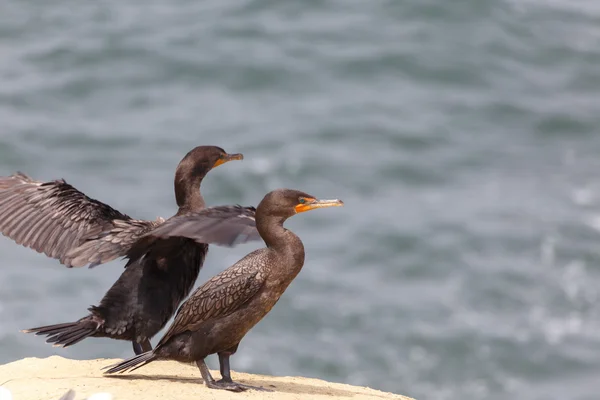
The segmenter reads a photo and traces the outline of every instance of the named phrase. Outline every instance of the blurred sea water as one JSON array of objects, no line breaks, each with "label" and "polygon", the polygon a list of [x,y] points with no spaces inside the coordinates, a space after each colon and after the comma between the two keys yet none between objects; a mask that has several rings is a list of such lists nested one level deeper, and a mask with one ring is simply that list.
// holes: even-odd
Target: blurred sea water
[{"label": "blurred sea water", "polygon": [[[303,238],[307,253],[305,267],[270,314],[246,336],[232,362],[233,370],[280,375],[301,375],[377,388],[423,399],[596,399],[600,386],[600,179],[600,68],[600,4],[592,0],[322,1],[285,2],[265,1],[134,1],[54,2],[13,1],[3,4],[0,21],[0,175],[23,171],[38,179],[64,178],[83,192],[137,218],[169,217],[176,211],[172,179],[177,162],[195,145],[213,144],[245,155],[244,162],[228,164],[211,172],[201,187],[208,204],[257,204],[265,193],[277,187],[294,187],[319,197],[344,199],[345,207],[304,214],[290,219],[286,226]],[[120,260],[94,269],[68,270],[55,261],[3,238],[0,242],[0,362],[57,354],[72,358],[123,357],[131,354],[130,343],[91,338],[69,349],[54,349],[37,336],[20,334],[19,329],[74,320],[85,315],[123,271]],[[228,249],[212,246],[198,285],[258,246],[254,243]]]}]

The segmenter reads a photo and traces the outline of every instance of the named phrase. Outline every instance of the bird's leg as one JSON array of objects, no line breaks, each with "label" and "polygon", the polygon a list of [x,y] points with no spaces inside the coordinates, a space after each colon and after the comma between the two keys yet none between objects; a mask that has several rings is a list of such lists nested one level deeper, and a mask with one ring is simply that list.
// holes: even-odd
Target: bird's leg
[{"label": "bird's leg", "polygon": [[210,373],[210,372],[203,359],[200,360],[197,360],[196,363],[198,367],[200,370],[201,375],[207,387],[209,383],[215,383],[214,379]]},{"label": "bird's leg", "polygon": [[143,351],[143,352],[147,352],[152,350],[153,349],[149,339],[147,338],[142,342],[141,343],[141,347]]},{"label": "bird's leg", "polygon": [[232,353],[228,352],[218,352],[220,367],[220,371],[222,376],[221,380],[215,382],[215,384],[222,385],[224,386],[223,389],[235,391],[244,391],[249,389],[261,391],[271,391],[270,389],[266,389],[262,387],[257,387],[234,382],[231,377],[229,359]]},{"label": "bird's leg", "polygon": [[134,341],[132,342],[134,353],[137,355],[141,354],[145,352],[153,350],[150,342],[147,338],[140,342],[139,343]]},{"label": "bird's leg", "polygon": [[240,392],[244,390],[242,389],[235,390],[235,388],[230,388],[225,384],[219,383],[215,381],[210,372],[206,364],[203,359],[195,361],[199,369],[205,384],[208,388],[215,389],[219,389],[235,391]]},{"label": "bird's leg", "polygon": [[139,355],[143,353],[142,345],[141,344],[134,341],[132,341],[133,349],[135,355]]},{"label": "bird's leg", "polygon": [[230,375],[230,371],[229,360],[230,354],[221,352],[222,353],[218,353],[220,367],[220,371],[222,378],[220,381],[229,383],[233,383]]}]

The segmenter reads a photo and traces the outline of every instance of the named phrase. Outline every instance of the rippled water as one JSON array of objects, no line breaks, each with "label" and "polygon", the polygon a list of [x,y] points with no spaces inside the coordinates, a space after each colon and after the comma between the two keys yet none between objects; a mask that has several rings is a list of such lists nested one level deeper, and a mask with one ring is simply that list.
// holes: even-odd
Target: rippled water
[{"label": "rippled water", "polygon": [[[425,399],[595,399],[600,388],[600,180],[600,5],[593,0],[323,1],[157,1],[140,4],[134,1],[54,2],[13,1],[3,3],[0,26],[0,174],[22,170],[41,180],[62,177],[85,193],[138,218],[169,217],[175,210],[172,181],[175,166],[187,151],[198,144],[216,144],[247,158],[212,171],[202,187],[209,204],[256,204],[269,189],[291,186],[321,197],[342,197],[347,206],[294,217],[287,225],[303,239],[307,252],[306,266],[271,313],[244,340],[232,362],[234,370],[281,375],[303,375],[368,386]],[[96,304],[123,269],[119,261],[95,269],[67,270],[56,262],[3,238],[0,242],[0,362],[58,354],[72,358],[121,357],[131,354],[130,343],[92,339],[68,349],[53,349],[39,337],[18,333],[20,329],[84,317],[88,305]],[[198,284],[257,247],[251,243],[232,250],[212,247]]]}]

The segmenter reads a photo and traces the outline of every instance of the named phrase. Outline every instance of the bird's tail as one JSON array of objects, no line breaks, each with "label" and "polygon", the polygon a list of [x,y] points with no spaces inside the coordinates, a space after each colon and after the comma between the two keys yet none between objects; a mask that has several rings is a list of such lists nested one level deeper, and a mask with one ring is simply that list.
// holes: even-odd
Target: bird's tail
[{"label": "bird's tail", "polygon": [[60,347],[67,347],[77,343],[86,338],[92,336],[98,331],[102,324],[97,318],[90,316],[75,322],[51,325],[23,330],[24,333],[34,333],[37,335],[44,335],[48,337],[46,341],[48,343],[53,343],[53,346]]},{"label": "bird's tail", "polygon": [[121,373],[127,371],[132,371],[145,365],[157,359],[157,357],[153,350],[151,350],[144,353],[135,356],[131,358],[115,364],[110,365],[102,369],[108,369],[103,373],[108,374],[117,373]]}]

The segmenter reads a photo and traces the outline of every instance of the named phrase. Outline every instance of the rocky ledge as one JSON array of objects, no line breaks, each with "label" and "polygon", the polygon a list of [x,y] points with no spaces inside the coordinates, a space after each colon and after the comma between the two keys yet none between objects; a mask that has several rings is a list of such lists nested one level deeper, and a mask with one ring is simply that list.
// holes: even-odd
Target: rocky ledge
[{"label": "rocky ledge", "polygon": [[[117,400],[149,400],[160,399],[179,400],[202,399],[279,399],[283,400],[326,399],[330,400],[350,398],[354,400],[383,399],[413,400],[407,397],[363,387],[328,382],[323,380],[298,377],[278,377],[249,374],[231,371],[234,379],[246,384],[268,388],[274,392],[249,391],[238,393],[208,389],[203,384],[196,367],[175,362],[155,362],[131,373],[113,376],[103,376],[101,368],[119,361],[110,359],[86,360],[73,360],[55,356],[47,358],[27,358],[0,366],[0,387],[10,390],[13,400],[58,400],[70,390],[75,392],[74,400],[82,400],[97,393],[110,393],[105,397]],[[218,372],[213,372],[213,376],[219,376]]]}]

